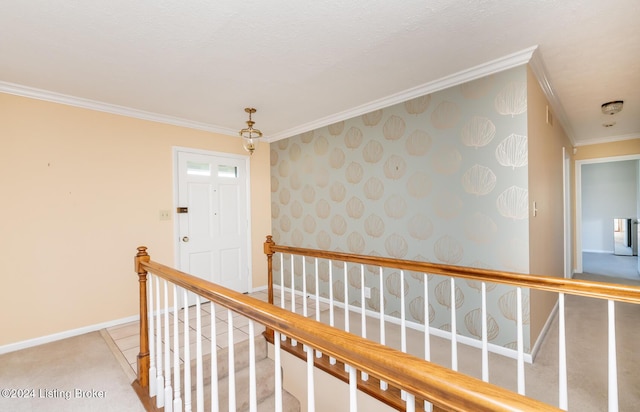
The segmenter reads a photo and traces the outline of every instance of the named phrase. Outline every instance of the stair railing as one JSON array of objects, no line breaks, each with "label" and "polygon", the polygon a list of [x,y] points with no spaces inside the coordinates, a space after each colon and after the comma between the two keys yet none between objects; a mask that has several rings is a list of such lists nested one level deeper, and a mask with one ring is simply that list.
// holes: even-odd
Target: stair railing
[{"label": "stair railing", "polygon": [[[361,324],[359,332],[362,338],[367,338],[366,317],[371,314],[380,320],[379,344],[385,345],[385,330],[390,317],[385,314],[383,291],[384,287],[384,270],[391,269],[400,271],[400,318],[391,320],[400,326],[400,351],[407,353],[407,329],[411,323],[406,322],[404,281],[405,271],[423,273],[424,321],[427,327],[423,326],[424,360],[430,360],[431,340],[433,333],[450,338],[451,370],[458,371],[458,348],[459,340],[481,349],[482,381],[489,382],[489,359],[490,345],[488,341],[487,286],[494,283],[515,286],[517,345],[517,358],[516,377],[518,394],[525,395],[525,357],[523,341],[523,308],[522,289],[526,288],[557,293],[558,339],[558,407],[568,411],[568,391],[565,310],[565,295],[573,295],[606,300],[608,315],[607,346],[608,368],[608,408],[610,412],[618,411],[618,380],[616,348],[615,302],[640,304],[640,287],[535,275],[531,275],[364,255],[276,245],[271,236],[267,236],[264,248],[268,263],[269,302],[294,312],[320,320],[322,305],[329,312],[327,322],[331,327],[336,325],[336,312],[340,309],[344,314],[343,326],[346,333],[350,331],[350,312],[360,314]],[[480,283],[481,299],[481,336],[479,342],[474,342],[468,337],[462,337],[457,333],[456,320],[456,282],[462,279]],[[429,279],[431,275],[448,276],[450,283],[451,333],[445,333],[429,326]],[[379,292],[377,303],[377,313],[365,307],[365,283],[365,267],[379,269]],[[359,289],[360,307],[354,307],[343,302],[349,302],[348,267],[358,267],[360,275]],[[368,376],[364,372],[358,387],[374,396],[383,398],[390,382],[381,378],[378,388],[367,382]],[[324,296],[320,296],[318,284],[319,273],[318,266],[321,261],[328,262],[328,290]],[[333,374],[337,369],[331,366],[335,361],[333,357],[323,369]],[[293,353],[299,352],[296,348],[297,342],[293,340],[286,348]],[[342,285],[337,282],[333,267],[342,267],[341,275],[337,276]],[[309,314],[309,299],[313,304],[316,314]],[[274,274],[274,255],[280,269]],[[425,398],[424,410],[431,409]],[[335,299],[336,292],[343,295]],[[307,266],[311,267],[312,273],[308,273]]]},{"label": "stair railing", "polygon": [[[146,247],[140,246],[135,259],[135,269],[139,279],[140,293],[140,350],[137,363],[138,376],[133,386],[149,409],[164,407],[164,411],[199,410],[204,409],[203,388],[200,297],[211,302],[211,328],[215,326],[215,314],[218,308],[228,309],[230,359],[233,351],[233,312],[249,319],[249,325],[259,324],[273,332],[275,367],[276,395],[275,410],[282,411],[282,388],[280,348],[281,334],[296,342],[306,353],[309,389],[307,410],[314,411],[313,393],[318,390],[313,384],[314,363],[318,361],[317,354],[334,359],[345,367],[350,389],[349,411],[357,411],[358,372],[384,382],[403,391],[406,411],[415,411],[416,399],[428,400],[437,411],[554,411],[559,409],[434,364],[411,355],[332,327],[260,300],[250,297],[150,260]],[[192,374],[187,370],[192,362],[184,362],[184,374],[178,366],[181,349],[176,345],[178,333],[175,326],[181,310],[184,322],[184,360],[189,359],[190,337],[188,330],[191,298],[195,298],[196,336],[196,400],[190,399],[191,390],[180,391],[181,386],[189,387],[188,379]],[[217,396],[211,392],[211,410],[217,410]],[[211,352],[215,355],[215,331],[211,331]],[[174,322],[173,333],[174,341],[167,335],[170,322]],[[248,410],[257,410],[253,393]],[[249,383],[250,391],[255,392],[255,374],[254,381]],[[230,401],[228,410],[236,410],[236,406]],[[210,382],[217,382],[217,376],[211,375]],[[174,360],[173,367],[168,359],[172,356]],[[211,367],[212,374],[218,369]],[[228,368],[233,369],[231,360]],[[171,287],[173,295],[168,294]]]},{"label": "stair railing", "polygon": [[[218,377],[218,346],[227,346],[228,400],[223,409],[235,410],[241,406],[236,404],[236,361],[234,354],[236,332],[234,323],[242,319],[236,315],[244,311],[248,304],[216,305],[220,300],[220,294],[231,292],[203,280],[151,261],[145,247],[139,247],[135,260],[135,269],[139,278],[140,300],[140,351],[137,358],[137,379],[132,385],[148,410],[181,411],[204,410],[208,404],[213,412],[219,408]],[[253,320],[248,320],[249,383],[248,406],[248,410],[256,412],[258,405],[256,366],[255,327]],[[227,337],[226,342],[220,339],[217,329],[218,319],[225,319]],[[210,373],[205,377],[204,357],[210,353]],[[211,396],[204,399],[207,387]],[[210,341],[210,345],[206,347],[203,341]],[[205,340],[206,330],[210,337]],[[202,298],[211,301],[203,303]],[[210,298],[215,292],[216,298]]]}]

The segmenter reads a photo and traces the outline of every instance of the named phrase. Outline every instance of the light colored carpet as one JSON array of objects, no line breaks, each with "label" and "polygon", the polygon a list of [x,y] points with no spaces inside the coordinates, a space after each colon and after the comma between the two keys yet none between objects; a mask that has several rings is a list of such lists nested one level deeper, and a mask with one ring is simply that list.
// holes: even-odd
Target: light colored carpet
[{"label": "light colored carpet", "polygon": [[603,275],[588,273],[575,273],[573,276],[574,279],[587,280],[591,281],[609,283],[625,285],[636,286],[640,286],[640,278],[636,280],[628,278],[620,277],[614,277]]},{"label": "light colored carpet", "polygon": [[609,277],[611,282],[618,283],[617,279],[630,279],[640,282],[640,275],[638,272],[638,256],[620,256],[612,254],[600,253],[583,252],[583,273],[592,274]]},{"label": "light colored carpet", "polygon": [[[99,331],[82,335],[6,354],[0,355],[0,388],[3,392],[0,398],[0,411],[113,411],[132,412],[145,411],[131,386],[131,382]],[[21,398],[11,398],[6,395],[24,396]]]},{"label": "light colored carpet", "polygon": [[[600,412],[607,411],[607,302],[599,299],[574,296],[565,296],[565,308],[569,411]],[[620,412],[634,412],[640,410],[640,349],[640,330],[637,326],[640,315],[640,305],[616,303],[616,321],[617,357]],[[558,320],[556,316],[533,364],[525,364],[526,395],[558,407],[558,340]],[[489,353],[489,382],[513,391],[517,391],[517,362],[513,359]],[[458,364],[460,372],[481,379],[481,350],[458,343]],[[431,336],[431,361],[447,368],[451,367],[451,341]],[[416,356],[423,358],[423,332],[407,329],[407,351]],[[399,349],[401,333],[399,325],[386,323],[386,345]],[[367,336],[374,341],[379,341],[379,320],[369,317],[367,321]],[[350,312],[351,333],[360,334],[359,314]],[[343,310],[337,309],[335,313],[335,323],[338,328],[343,328]],[[322,312],[322,320],[328,323],[328,312]]]},{"label": "light colored carpet", "polygon": [[[608,388],[607,335],[607,302],[600,299],[572,296],[566,296],[566,319],[567,361],[570,411],[607,411]],[[637,327],[637,323],[640,318],[640,305],[617,302],[615,308],[619,411],[637,411],[640,404],[640,353],[637,349],[640,341],[640,332]],[[528,365],[526,373],[528,395],[557,406],[558,392],[558,321],[556,317],[533,365]]]}]

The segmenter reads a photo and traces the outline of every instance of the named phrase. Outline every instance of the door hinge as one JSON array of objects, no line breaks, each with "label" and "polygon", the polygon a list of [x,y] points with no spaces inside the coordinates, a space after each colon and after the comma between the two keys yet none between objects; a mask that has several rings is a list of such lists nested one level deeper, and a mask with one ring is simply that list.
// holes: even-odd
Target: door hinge
[{"label": "door hinge", "polygon": [[177,212],[179,214],[184,213],[188,213],[188,207],[177,207],[176,213]]}]

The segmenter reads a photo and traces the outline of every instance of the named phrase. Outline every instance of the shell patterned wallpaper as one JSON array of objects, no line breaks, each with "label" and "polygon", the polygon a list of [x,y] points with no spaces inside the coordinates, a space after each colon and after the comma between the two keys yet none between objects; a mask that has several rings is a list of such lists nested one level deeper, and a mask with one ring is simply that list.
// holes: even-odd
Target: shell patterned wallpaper
[{"label": "shell patterned wallpaper", "polygon": [[[529,268],[526,65],[512,69],[273,143],[271,147],[272,231],[275,242],[279,244],[527,273]],[[405,273],[403,289],[399,272],[387,268],[383,274],[385,314],[400,317],[400,294],[405,292],[407,320],[423,324],[426,317],[431,327],[451,331],[451,307],[455,303],[457,333],[474,338],[481,335],[480,282],[459,280],[455,282],[455,302],[451,302],[450,281],[442,276],[426,275],[429,288],[429,314],[424,313],[424,273]],[[489,342],[505,347],[516,348],[515,288],[488,283]],[[346,283],[349,304],[360,306],[360,265],[348,266],[346,278],[342,262],[333,268],[333,285],[329,285],[329,261],[319,263],[320,295],[327,297],[332,286],[335,300],[344,301]],[[365,284],[372,289],[367,309],[379,310],[380,282],[378,268],[366,268]],[[525,332],[525,350],[529,351],[529,294],[523,289]],[[302,289],[302,258],[294,259],[295,288]],[[315,292],[313,260],[307,260],[308,292]],[[291,263],[288,256],[284,261],[285,286],[290,286]],[[279,279],[280,259],[274,259],[275,278]]]}]

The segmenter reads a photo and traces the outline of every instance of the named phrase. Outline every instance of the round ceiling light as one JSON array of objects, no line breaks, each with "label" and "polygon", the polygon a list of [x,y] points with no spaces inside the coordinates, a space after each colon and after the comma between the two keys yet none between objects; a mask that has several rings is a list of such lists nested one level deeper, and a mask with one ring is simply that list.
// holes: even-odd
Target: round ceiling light
[{"label": "round ceiling light", "polygon": [[623,103],[622,99],[617,101],[613,101],[602,104],[601,107],[602,113],[606,115],[613,115],[620,112],[623,107]]}]

